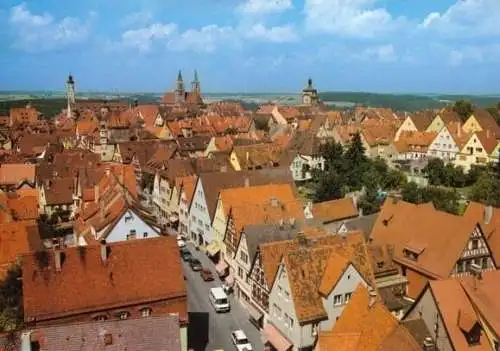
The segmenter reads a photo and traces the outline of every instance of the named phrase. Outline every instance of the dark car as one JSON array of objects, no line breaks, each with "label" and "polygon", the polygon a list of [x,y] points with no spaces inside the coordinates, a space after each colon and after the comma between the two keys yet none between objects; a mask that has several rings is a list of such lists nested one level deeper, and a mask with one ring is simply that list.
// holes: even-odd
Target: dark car
[{"label": "dark car", "polygon": [[201,278],[205,281],[213,281],[214,279],[212,272],[208,269],[204,268],[205,269],[200,270],[200,274]]},{"label": "dark car", "polygon": [[190,251],[186,249],[185,250],[181,250],[180,252],[181,258],[182,256],[183,261],[187,262],[191,261],[192,257],[192,255]]},{"label": "dark car", "polygon": [[193,258],[190,261],[190,266],[193,271],[199,271],[203,269],[201,262],[197,259]]}]

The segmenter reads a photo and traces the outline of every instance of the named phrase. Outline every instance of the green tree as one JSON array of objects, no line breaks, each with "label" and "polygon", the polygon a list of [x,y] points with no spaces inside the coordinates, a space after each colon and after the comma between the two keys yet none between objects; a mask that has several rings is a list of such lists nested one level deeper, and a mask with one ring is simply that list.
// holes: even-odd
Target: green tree
[{"label": "green tree", "polygon": [[407,179],[406,175],[402,172],[398,170],[390,169],[383,179],[382,180],[381,188],[384,190],[399,190],[403,188],[406,184],[407,183]]},{"label": "green tree", "polygon": [[314,168],[313,173],[313,178],[316,180],[313,183],[313,202],[320,202],[327,201],[344,197],[345,193],[345,188],[342,183],[343,177],[339,176],[336,171],[317,171]]},{"label": "green tree", "polygon": [[500,179],[493,174],[483,173],[479,177],[476,183],[472,187],[469,196],[471,200],[483,203],[487,205],[491,205],[496,207],[500,207]]},{"label": "green tree", "polygon": [[498,124],[500,124],[500,103],[498,103],[498,104],[487,107],[486,110],[494,117]]},{"label": "green tree", "polygon": [[424,193],[421,187],[420,189],[417,184],[413,182],[408,182],[404,187],[402,191],[402,196],[404,201],[416,204],[419,204],[424,202]]},{"label": "green tree", "polygon": [[365,149],[362,143],[361,137],[360,133],[356,133],[353,137],[350,143],[348,148],[345,153],[345,163],[347,180],[346,181],[350,191],[360,190],[363,186],[362,179],[363,174],[366,172],[369,166],[369,162],[367,157],[365,153]]},{"label": "green tree", "polygon": [[458,192],[454,189],[449,190],[444,188],[430,186],[424,189],[424,202],[428,202],[431,201],[434,205],[436,209],[450,213],[454,214],[458,214],[459,208],[459,196]]},{"label": "green tree", "polygon": [[5,278],[0,284],[0,332],[11,332],[21,327],[23,320],[22,289],[21,270],[20,265],[15,264],[8,270]]},{"label": "green tree", "polygon": [[442,182],[445,177],[444,176],[444,163],[441,159],[437,158],[431,158],[428,162],[426,166],[424,167],[423,172],[425,173],[426,177],[431,185],[442,185]]},{"label": "green tree", "polygon": [[470,116],[473,112],[473,108],[471,102],[464,100],[460,100],[456,101],[453,107],[454,110],[458,115],[463,122],[470,117]]}]

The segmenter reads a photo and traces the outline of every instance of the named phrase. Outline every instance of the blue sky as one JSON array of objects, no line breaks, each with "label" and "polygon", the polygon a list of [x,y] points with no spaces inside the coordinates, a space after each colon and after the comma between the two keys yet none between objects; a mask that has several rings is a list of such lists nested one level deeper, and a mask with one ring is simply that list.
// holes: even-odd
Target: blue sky
[{"label": "blue sky", "polygon": [[0,8],[0,61],[0,90],[63,90],[66,76],[70,71],[74,74],[78,91],[147,91],[162,92],[173,88],[178,69],[182,69],[186,81],[191,81],[194,69],[198,68],[203,92],[298,92],[310,75],[320,91],[500,93],[500,0],[141,0],[71,0],[18,1],[2,0]]}]

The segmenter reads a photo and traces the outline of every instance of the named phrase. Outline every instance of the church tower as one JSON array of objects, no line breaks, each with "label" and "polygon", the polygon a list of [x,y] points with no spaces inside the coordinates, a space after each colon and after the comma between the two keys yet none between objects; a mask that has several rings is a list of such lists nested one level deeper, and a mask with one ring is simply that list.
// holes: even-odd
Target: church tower
[{"label": "church tower", "polygon": [[313,83],[311,78],[309,78],[306,86],[302,91],[302,104],[307,105],[314,105],[318,104],[319,101],[318,94],[317,90],[314,88]]},{"label": "church tower", "polygon": [[179,69],[178,76],[176,82],[175,99],[175,103],[177,104],[186,102],[185,101],[185,89],[181,71]]},{"label": "church tower", "polygon": [[66,82],[67,107],[66,114],[68,118],[72,118],[73,111],[72,108],[75,102],[75,83],[72,75],[70,73]]},{"label": "church tower", "polygon": [[192,87],[191,92],[196,95],[199,96],[201,95],[201,91],[200,82],[198,76],[197,70],[195,70],[194,73],[194,79],[191,84],[192,84]]}]

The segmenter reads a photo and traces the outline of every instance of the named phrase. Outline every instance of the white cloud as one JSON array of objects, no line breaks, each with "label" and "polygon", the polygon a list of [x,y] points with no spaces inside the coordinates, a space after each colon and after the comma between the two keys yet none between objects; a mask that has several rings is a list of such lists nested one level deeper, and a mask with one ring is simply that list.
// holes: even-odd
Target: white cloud
[{"label": "white cloud", "polygon": [[294,30],[290,25],[282,26],[278,26],[267,28],[261,23],[259,23],[252,26],[246,34],[247,37],[257,39],[278,43],[281,42],[292,42],[298,40],[298,37]]},{"label": "white cloud", "polygon": [[198,52],[214,52],[217,46],[224,42],[236,44],[238,43],[238,38],[235,34],[235,30],[231,27],[221,27],[217,25],[208,25],[198,30],[196,29],[189,29],[172,38],[168,44],[168,48],[175,51],[185,51],[190,50]]},{"label": "white cloud", "polygon": [[497,22],[500,17],[500,0],[458,0],[455,4],[450,7],[444,13],[432,12],[426,17],[420,25],[420,28],[425,29],[434,30],[446,36],[500,36],[500,27]]},{"label": "white cloud", "polygon": [[263,14],[278,13],[293,8],[292,0],[247,0],[245,3],[241,4],[238,8],[239,11],[246,14]]},{"label": "white cloud", "polygon": [[154,23],[147,27],[125,31],[122,35],[121,41],[115,45],[119,47],[129,47],[138,49],[139,51],[146,52],[151,50],[153,42],[157,40],[164,40],[172,36],[176,32],[177,28],[176,24],[170,23],[165,24],[159,23]]},{"label": "white cloud", "polygon": [[57,22],[50,14],[46,13],[39,15],[31,13],[24,2],[19,5],[11,8],[9,22],[15,31],[16,37],[14,47],[28,52],[38,52],[56,49],[77,42],[82,41],[88,37],[92,20],[96,14],[91,12],[85,21],[72,17],[66,17]]},{"label": "white cloud", "polygon": [[312,32],[333,34],[341,36],[354,37],[372,37],[394,29],[403,23],[406,19],[402,18],[395,19],[386,9],[374,7],[376,0],[305,0],[306,27]]},{"label": "white cloud", "polygon": [[372,60],[373,59],[383,62],[392,62],[397,60],[398,58],[397,54],[396,54],[394,46],[390,44],[382,45],[368,48],[363,51],[360,57],[362,59]]},{"label": "white cloud", "polygon": [[465,63],[483,63],[483,52],[484,48],[476,47],[463,47],[465,48],[455,49],[451,50],[449,57],[451,66],[459,66]]},{"label": "white cloud", "polygon": [[140,11],[138,12],[130,13],[122,19],[120,24],[125,27],[131,26],[134,25],[143,25],[149,23],[153,18],[151,12],[145,11]]}]

